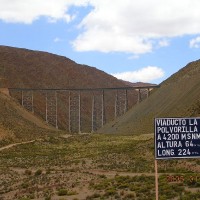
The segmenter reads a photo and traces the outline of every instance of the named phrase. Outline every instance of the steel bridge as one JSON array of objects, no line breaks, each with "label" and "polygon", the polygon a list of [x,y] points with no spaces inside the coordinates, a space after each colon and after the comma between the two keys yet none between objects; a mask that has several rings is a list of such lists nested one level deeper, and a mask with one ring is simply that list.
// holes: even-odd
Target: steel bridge
[{"label": "steel bridge", "polygon": [[84,124],[84,115],[90,116],[88,120],[87,125],[89,122],[90,131],[93,132],[100,128],[107,122],[124,114],[132,107],[136,104],[149,97],[151,90],[160,86],[156,85],[151,85],[149,86],[118,87],[108,88],[76,88],[78,89],[70,88],[61,89],[59,88],[55,89],[25,88],[8,88],[11,95],[17,99],[21,104],[24,108],[31,112],[35,113],[43,117],[47,123],[59,129],[60,120],[66,122],[66,126],[64,128],[67,129],[71,133],[83,132],[82,128]]}]

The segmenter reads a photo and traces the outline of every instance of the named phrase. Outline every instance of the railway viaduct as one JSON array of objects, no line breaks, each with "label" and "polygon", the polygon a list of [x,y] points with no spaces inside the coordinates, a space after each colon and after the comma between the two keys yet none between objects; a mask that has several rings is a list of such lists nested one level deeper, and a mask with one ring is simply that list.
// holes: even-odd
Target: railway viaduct
[{"label": "railway viaduct", "polygon": [[[36,102],[39,94],[43,96],[42,102],[43,108],[43,117],[47,123],[59,129],[58,119],[59,117],[58,111],[62,109],[66,111],[63,118],[66,118],[66,129],[71,133],[82,132],[83,119],[83,115],[85,111],[82,101],[85,101],[84,97],[89,95],[91,98],[91,100],[86,102],[90,109],[89,113],[90,117],[90,131],[93,132],[102,127],[107,121],[106,116],[109,109],[109,105],[113,107],[112,111],[113,113],[113,118],[117,118],[127,112],[130,107],[129,95],[134,91],[137,95],[136,103],[140,103],[143,99],[148,98],[152,89],[159,87],[158,85],[148,85],[150,86],[134,87],[127,87],[105,88],[67,88],[63,89],[57,88],[58,89],[50,88],[52,89],[30,88],[8,88],[10,94],[18,100],[23,107],[29,111],[34,113],[37,108]],[[61,109],[59,104],[61,95],[64,100],[66,100]],[[107,101],[112,102],[108,105]]]}]

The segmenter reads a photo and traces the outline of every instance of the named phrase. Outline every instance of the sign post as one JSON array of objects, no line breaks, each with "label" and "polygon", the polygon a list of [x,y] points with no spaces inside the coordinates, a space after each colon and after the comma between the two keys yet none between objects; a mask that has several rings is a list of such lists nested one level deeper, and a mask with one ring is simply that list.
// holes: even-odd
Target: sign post
[{"label": "sign post", "polygon": [[156,200],[158,200],[158,174],[157,165],[157,161],[155,158],[155,190],[156,196]]},{"label": "sign post", "polygon": [[160,159],[186,158],[199,158],[200,156],[200,118],[155,118],[155,137],[154,135],[155,143],[155,162],[156,196],[156,200],[158,200],[158,185],[157,164],[157,160]]}]

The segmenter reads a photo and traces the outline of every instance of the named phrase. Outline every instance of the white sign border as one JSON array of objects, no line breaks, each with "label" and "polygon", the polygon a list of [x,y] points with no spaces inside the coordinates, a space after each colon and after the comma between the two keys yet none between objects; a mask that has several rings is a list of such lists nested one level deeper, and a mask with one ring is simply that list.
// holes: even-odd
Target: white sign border
[{"label": "white sign border", "polygon": [[198,156],[180,157],[157,157],[157,150],[156,146],[157,148],[156,141],[156,119],[199,119],[200,121],[200,117],[157,117],[155,118],[154,119],[154,145],[155,153],[154,151],[155,155],[154,156],[156,160],[162,160],[177,159],[187,159],[191,158],[192,159],[196,158],[200,158],[200,155]]}]

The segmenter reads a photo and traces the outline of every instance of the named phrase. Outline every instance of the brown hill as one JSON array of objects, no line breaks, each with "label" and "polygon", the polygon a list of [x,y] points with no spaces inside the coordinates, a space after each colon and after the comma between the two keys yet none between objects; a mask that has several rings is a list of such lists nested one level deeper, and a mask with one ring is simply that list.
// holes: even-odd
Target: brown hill
[{"label": "brown hill", "polygon": [[[0,46],[0,77],[4,77],[0,81],[4,88],[5,85],[10,88],[98,88],[105,87],[103,88],[118,87],[127,87],[126,83],[93,67],[78,64],[71,60],[65,57],[43,52],[17,48],[2,46]],[[69,123],[68,114],[68,93],[64,92],[60,92],[57,94],[58,98],[58,124],[59,128],[68,130]],[[85,132],[91,131],[91,116],[92,94],[91,92],[82,94],[81,98],[82,102],[82,109],[83,113],[81,117],[82,131]],[[45,119],[45,93],[34,92],[34,110],[35,114]],[[114,103],[111,97],[115,97],[115,92],[113,93],[107,93],[105,98],[107,99],[107,109],[108,111],[105,117],[106,122],[114,118]],[[130,107],[137,102],[137,92],[132,90],[129,96],[129,101],[131,103]],[[20,92],[17,91],[9,93],[20,102],[22,101]]]},{"label": "brown hill", "polygon": [[8,47],[4,46],[0,46],[0,64],[5,70],[5,75],[8,80],[9,87],[36,88],[84,88],[111,87],[124,86],[124,83],[110,75],[93,67],[78,64],[71,60],[65,57],[52,54],[44,52],[35,51],[24,49]]},{"label": "brown hill", "polygon": [[99,130],[99,132],[112,133],[134,134],[151,133],[154,131],[153,125],[155,117],[181,117],[200,116],[200,60],[192,62],[176,73],[169,78],[160,85],[160,88],[154,90],[152,95],[147,99],[142,102],[130,110],[125,115],[113,122],[106,125],[103,129]]}]

